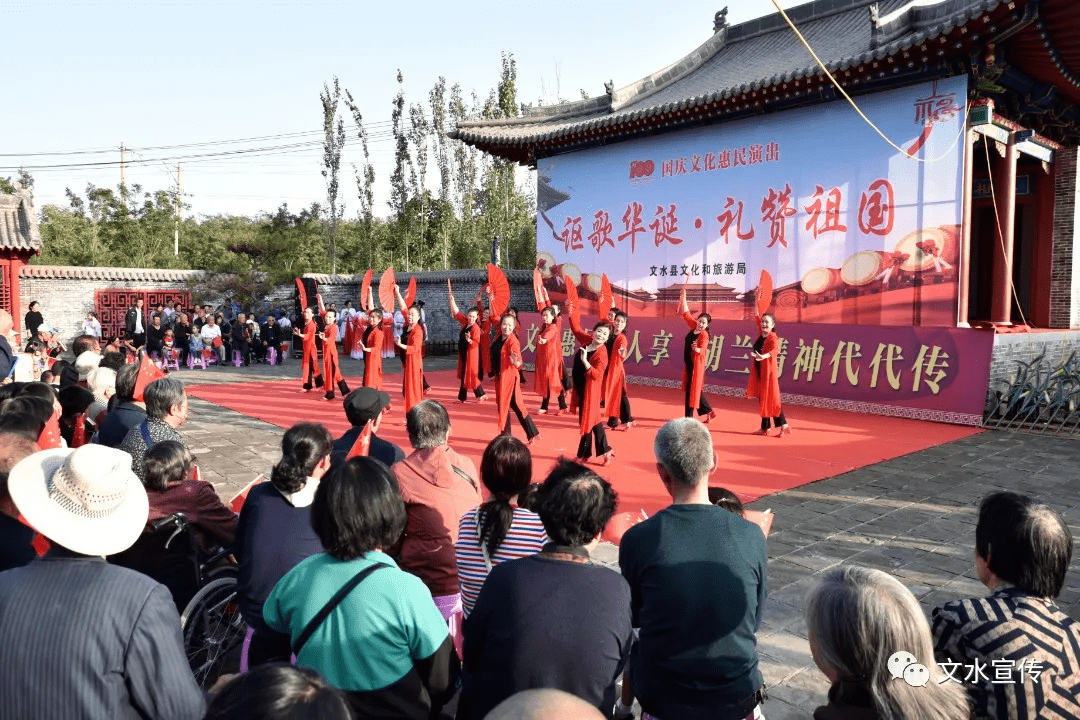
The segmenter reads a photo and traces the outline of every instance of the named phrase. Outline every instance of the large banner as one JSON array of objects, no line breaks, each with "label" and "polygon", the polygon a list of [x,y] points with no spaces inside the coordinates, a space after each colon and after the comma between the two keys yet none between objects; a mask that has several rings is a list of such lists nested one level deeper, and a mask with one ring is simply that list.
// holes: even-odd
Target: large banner
[{"label": "large banner", "polygon": [[864,112],[902,151],[889,145],[843,101],[545,158],[538,162],[538,262],[553,300],[565,298],[564,275],[577,285],[589,313],[600,288],[601,272],[609,276],[617,305],[635,317],[672,315],[684,287],[694,310],[705,309],[718,319],[750,318],[752,297],[761,269],[770,272],[776,292],[773,308],[779,322],[955,327],[963,144],[958,142],[965,122],[966,78],[962,76],[857,98]]},{"label": "large banner", "polygon": [[[809,404],[969,425],[979,424],[983,414],[994,336],[991,332],[951,328],[865,326],[791,323],[777,326],[780,343],[778,366],[781,392]],[[627,329],[628,351],[625,361],[626,374],[645,384],[678,387],[683,371],[683,348],[689,329],[681,318],[634,318]],[[749,353],[758,334],[753,322],[714,320],[711,326],[711,341],[706,353],[706,391],[744,397],[751,364]],[[535,313],[522,314],[521,339],[526,362],[533,362],[540,319]],[[568,368],[575,348],[575,338],[564,323],[562,345]],[[597,318],[582,317],[582,324],[591,329]],[[679,414],[682,408],[672,408],[673,415]]]}]

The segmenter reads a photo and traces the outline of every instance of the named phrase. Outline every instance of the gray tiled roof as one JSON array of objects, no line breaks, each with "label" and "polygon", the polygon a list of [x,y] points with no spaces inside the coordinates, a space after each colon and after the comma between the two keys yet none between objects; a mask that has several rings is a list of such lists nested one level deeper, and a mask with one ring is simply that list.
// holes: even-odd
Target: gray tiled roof
[{"label": "gray tiled roof", "polygon": [[212,274],[201,270],[184,270],[141,268],[98,267],[68,266],[27,265],[20,268],[19,275],[26,278],[78,279],[143,282],[197,282],[205,279]]},{"label": "gray tiled roof", "polygon": [[[522,118],[462,121],[452,136],[470,143],[498,146],[524,147],[590,130],[598,130],[680,109],[702,105],[799,78],[822,75],[820,69],[778,13],[732,27],[722,28],[690,55],[651,76],[595,99],[535,109]],[[881,59],[944,34],[1001,4],[1004,0],[922,0],[819,0],[792,9],[787,13],[831,72]],[[876,20],[870,8],[876,5]]]},{"label": "gray tiled roof", "polygon": [[29,195],[23,191],[17,194],[0,194],[0,248],[34,252],[39,254],[42,242],[37,220]]}]

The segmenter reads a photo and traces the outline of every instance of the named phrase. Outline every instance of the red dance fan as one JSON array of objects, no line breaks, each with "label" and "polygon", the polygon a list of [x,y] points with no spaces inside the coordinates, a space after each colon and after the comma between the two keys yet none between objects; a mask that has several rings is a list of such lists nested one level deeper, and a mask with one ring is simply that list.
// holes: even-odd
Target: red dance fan
[{"label": "red dance fan", "polygon": [[598,300],[598,319],[601,321],[606,321],[609,313],[614,304],[613,294],[611,288],[609,280],[605,272],[601,279],[601,291]]},{"label": "red dance fan", "polygon": [[567,302],[571,315],[580,323],[580,304],[576,286],[571,275],[564,275],[565,287],[567,298]]},{"label": "red dance fan", "polygon": [[403,298],[405,302],[406,308],[408,308],[412,306],[415,300],[417,293],[417,283],[415,276],[411,276],[409,281],[406,292]]},{"label": "red dance fan", "polygon": [[491,289],[491,311],[494,318],[499,318],[505,313],[510,301],[510,288],[509,283],[505,275],[500,268],[490,262],[487,266],[488,284]]},{"label": "red dance fan", "polygon": [[768,271],[762,269],[756,294],[756,305],[757,315],[759,318],[767,312],[772,304],[773,296],[773,282],[771,276]]},{"label": "red dance fan", "polygon": [[542,311],[547,305],[545,298],[543,283],[543,275],[538,267],[533,270],[533,287],[534,295],[538,311]]},{"label": "red dance fan", "polygon": [[325,317],[326,313],[326,309],[322,298],[320,293],[316,293],[318,312],[318,317]]},{"label": "red dance fan", "polygon": [[366,272],[363,278],[360,294],[360,306],[365,312],[369,312],[373,309],[370,305],[371,295],[371,286],[373,271],[370,267]]},{"label": "red dance fan", "polygon": [[392,265],[385,270],[381,277],[379,287],[379,300],[384,312],[393,315],[394,311],[395,291],[394,293],[395,277]]},{"label": "red dance fan", "polygon": [[308,307],[308,300],[306,290],[302,278],[295,278],[300,308],[301,312]]}]

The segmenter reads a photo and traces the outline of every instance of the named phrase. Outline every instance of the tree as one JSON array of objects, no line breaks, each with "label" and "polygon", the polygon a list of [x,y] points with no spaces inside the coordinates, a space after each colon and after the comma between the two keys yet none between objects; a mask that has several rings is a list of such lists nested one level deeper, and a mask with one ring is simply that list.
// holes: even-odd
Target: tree
[{"label": "tree", "polygon": [[324,82],[324,91],[320,95],[323,111],[324,145],[322,176],[327,180],[327,188],[328,220],[325,226],[327,246],[331,267],[331,272],[336,274],[338,250],[337,245],[338,226],[344,214],[344,202],[339,207],[337,200],[339,183],[338,177],[341,155],[346,140],[343,117],[337,115],[341,93],[338,79],[335,75],[333,94]]},{"label": "tree", "polygon": [[[413,194],[419,201],[419,218],[420,222],[419,235],[421,244],[417,249],[417,255],[421,256],[426,248],[427,212],[429,205],[426,189],[426,174],[428,163],[428,147],[427,138],[430,128],[422,106],[414,103],[410,108],[410,123],[408,133],[408,137],[416,153],[416,165],[418,180],[414,183]],[[424,259],[418,263],[421,270],[424,266]]]},{"label": "tree", "polygon": [[399,90],[392,103],[392,130],[395,141],[395,166],[391,178],[391,191],[389,205],[402,232],[404,244],[405,269],[409,268],[409,253],[407,219],[408,190],[406,183],[407,171],[413,166],[403,120],[405,102],[403,84],[403,75],[399,69],[397,76]]},{"label": "tree", "polygon": [[364,127],[362,115],[351,94],[346,89],[346,103],[357,126],[357,133],[360,140],[364,157],[362,172],[353,165],[360,205],[358,216],[363,227],[360,240],[362,252],[366,251],[367,267],[374,267],[373,200],[373,191],[375,179],[375,170],[371,163],[370,158],[367,133]]},{"label": "tree", "polygon": [[[448,206],[452,215],[451,196],[451,186],[452,180],[446,124],[446,79],[441,75],[429,94],[435,150],[435,157],[440,179],[439,192],[440,207],[438,213],[440,218],[446,219],[447,208],[441,206]],[[449,269],[448,229],[449,223],[444,221],[439,223],[440,229],[438,235],[442,253],[443,269]]]}]

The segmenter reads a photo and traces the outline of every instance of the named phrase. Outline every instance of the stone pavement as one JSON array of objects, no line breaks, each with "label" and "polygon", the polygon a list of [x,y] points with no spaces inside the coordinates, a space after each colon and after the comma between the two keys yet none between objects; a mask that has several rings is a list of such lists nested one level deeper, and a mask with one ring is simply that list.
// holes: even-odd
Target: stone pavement
[{"label": "stone pavement", "polygon": [[[973,567],[974,531],[978,501],[987,493],[1003,489],[1032,493],[1059,511],[1069,523],[1075,538],[1080,538],[1080,441],[1020,433],[990,431],[763,498],[750,506],[757,509],[771,508],[777,515],[769,541],[768,597],[758,641],[761,666],[771,696],[762,709],[769,720],[809,719],[815,707],[824,703],[829,683],[812,663],[802,614],[805,595],[821,571],[845,562],[873,567],[895,574],[919,599],[926,611],[949,600],[986,594]],[[227,499],[260,472],[267,472],[279,456],[281,429],[197,399],[192,399],[190,419],[181,431],[208,479]],[[200,383],[295,378],[300,363],[291,361],[280,367],[218,368],[178,373],[185,382]],[[1073,563],[1058,605],[1071,616],[1080,620],[1080,553],[1074,549]],[[597,561],[615,566],[618,549],[607,544],[596,552]],[[452,357],[427,357],[430,369],[454,366]],[[360,363],[345,358],[345,375],[358,376]],[[387,361],[387,372],[397,371],[396,360]]]}]

